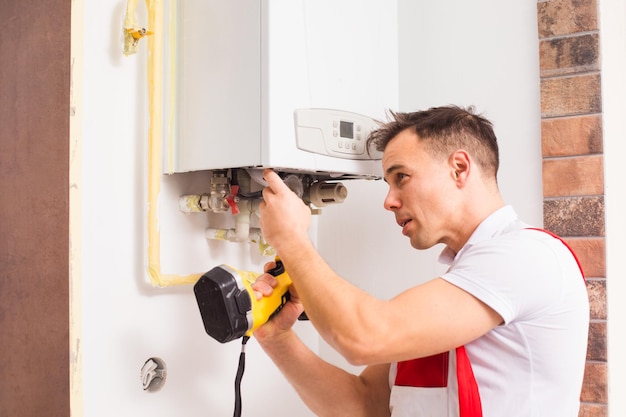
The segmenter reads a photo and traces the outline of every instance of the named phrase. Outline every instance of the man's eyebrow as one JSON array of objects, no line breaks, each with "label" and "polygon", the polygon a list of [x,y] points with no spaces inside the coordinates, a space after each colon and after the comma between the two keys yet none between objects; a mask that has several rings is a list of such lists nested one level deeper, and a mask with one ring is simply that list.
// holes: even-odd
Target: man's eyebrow
[{"label": "man's eyebrow", "polygon": [[393,172],[403,168],[404,166],[401,164],[396,164],[392,165],[386,169],[384,174],[383,179],[386,182],[388,182],[386,178],[386,177],[391,175]]},{"label": "man's eyebrow", "polygon": [[404,167],[402,164],[396,164],[392,165],[385,170],[385,174],[392,174],[394,170],[395,171]]}]

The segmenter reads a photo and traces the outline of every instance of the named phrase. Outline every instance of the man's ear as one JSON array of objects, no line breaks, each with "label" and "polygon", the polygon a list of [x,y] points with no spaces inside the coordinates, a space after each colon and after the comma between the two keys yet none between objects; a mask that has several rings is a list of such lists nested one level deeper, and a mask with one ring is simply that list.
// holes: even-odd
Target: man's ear
[{"label": "man's ear", "polygon": [[470,172],[471,164],[471,160],[469,155],[467,151],[463,150],[456,150],[450,157],[449,162],[451,170],[451,174],[454,180],[460,185],[464,185],[468,178]]}]

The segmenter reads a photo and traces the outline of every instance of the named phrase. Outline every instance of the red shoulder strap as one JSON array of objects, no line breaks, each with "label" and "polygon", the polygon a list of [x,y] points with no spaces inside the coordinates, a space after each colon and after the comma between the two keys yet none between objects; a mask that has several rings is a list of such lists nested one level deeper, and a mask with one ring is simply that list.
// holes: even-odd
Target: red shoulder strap
[{"label": "red shoulder strap", "polygon": [[559,236],[552,232],[541,228],[526,228],[529,230],[534,230],[538,231],[543,232],[559,240],[572,254],[579,268],[584,280],[585,280],[586,283],[586,280],[582,266],[576,254],[568,243],[563,239]]},{"label": "red shoulder strap", "polygon": [[464,346],[456,348],[456,360],[458,391],[459,409],[460,417],[482,417],[482,409],[480,396],[477,383],[473,372],[472,367]]}]

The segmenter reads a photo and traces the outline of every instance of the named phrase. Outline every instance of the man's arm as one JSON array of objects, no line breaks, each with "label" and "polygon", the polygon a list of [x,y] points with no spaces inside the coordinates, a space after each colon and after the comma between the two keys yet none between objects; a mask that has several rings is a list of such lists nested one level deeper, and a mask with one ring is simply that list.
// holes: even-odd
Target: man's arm
[{"label": "man's arm", "polygon": [[[319,416],[354,416],[358,417],[377,416],[389,416],[389,404],[390,390],[388,377],[389,365],[379,365],[367,367],[359,376],[353,375],[324,361],[307,348],[293,331],[292,327],[303,310],[297,290],[292,285],[290,289],[291,297],[278,314],[254,332],[254,336],[265,351],[296,390],[307,406]],[[266,274],[259,277],[253,286],[257,299],[271,295],[277,282],[273,276]],[[275,266],[271,261],[265,268],[271,268]]]},{"label": "man's arm", "polygon": [[279,338],[265,340],[258,337],[261,346],[294,388],[305,403],[315,414],[322,417],[326,416],[381,417],[390,415],[389,404],[390,391],[388,375],[389,371],[389,364],[369,366],[358,376],[349,373],[324,361],[307,348],[299,339],[293,331],[288,331]]},{"label": "man's arm", "polygon": [[[449,350],[478,338],[502,322],[501,316],[488,306],[467,292],[441,279],[436,279],[410,289],[389,301],[378,300],[339,277],[324,261],[314,247],[307,234],[310,212],[298,197],[289,190],[276,173],[266,170],[265,178],[269,185],[263,192],[265,201],[261,206],[261,225],[265,238],[277,251],[296,287],[309,317],[322,337],[353,364],[366,365],[418,358]],[[391,279],[381,275],[380,280]]]}]

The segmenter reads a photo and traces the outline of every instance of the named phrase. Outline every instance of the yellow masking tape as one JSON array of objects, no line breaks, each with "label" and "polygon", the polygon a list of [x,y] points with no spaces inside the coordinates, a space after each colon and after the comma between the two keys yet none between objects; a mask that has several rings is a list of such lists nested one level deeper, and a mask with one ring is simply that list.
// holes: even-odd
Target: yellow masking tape
[{"label": "yellow masking tape", "polygon": [[158,230],[158,203],[161,183],[162,139],[162,130],[161,126],[163,103],[162,87],[163,83],[163,8],[161,0],[145,0],[148,11],[148,26],[153,35],[148,38],[148,73],[149,107],[150,120],[149,125],[148,151],[149,157],[148,166],[148,271],[152,284],[161,287],[194,283],[201,277],[201,273],[185,275],[162,274],[160,262],[160,234]]}]

